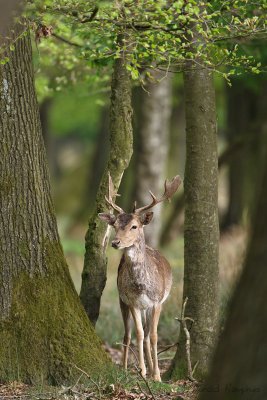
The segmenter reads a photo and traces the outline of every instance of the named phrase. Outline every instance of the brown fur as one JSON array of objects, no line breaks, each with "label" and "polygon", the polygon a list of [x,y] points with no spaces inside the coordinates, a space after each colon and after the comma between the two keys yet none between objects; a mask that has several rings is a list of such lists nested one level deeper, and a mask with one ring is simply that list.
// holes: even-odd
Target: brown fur
[{"label": "brown fur", "polygon": [[[143,375],[147,374],[143,358],[143,342],[150,373],[155,380],[160,380],[160,374],[157,359],[157,326],[161,309],[161,305],[166,299],[171,289],[172,279],[171,269],[169,263],[158,251],[146,246],[145,241],[142,223],[147,220],[150,222],[151,216],[141,218],[133,214],[123,214],[118,216],[114,226],[116,232],[116,236],[113,242],[118,243],[119,248],[124,248],[124,252],[119,265],[117,282],[120,299],[120,304],[125,328],[123,364],[127,368],[128,351],[131,337],[130,326],[130,318],[132,314],[136,326],[139,351],[139,359],[140,365]],[[153,358],[152,360],[150,345],[150,336],[152,347]],[[143,325],[141,322],[141,311],[143,315]],[[133,226],[138,227],[133,230]]]},{"label": "brown fur", "polygon": [[157,327],[160,315],[162,303],[166,300],[171,288],[172,280],[171,268],[168,262],[158,251],[146,246],[144,235],[143,226],[149,224],[153,216],[153,212],[148,211],[156,205],[167,199],[170,199],[176,191],[181,183],[181,179],[178,175],[170,181],[166,180],[164,186],[165,189],[163,194],[160,198],[156,198],[152,192],[150,192],[152,199],[151,203],[136,210],[136,202],[132,214],[127,214],[119,207],[113,201],[116,195],[110,173],[109,176],[109,192],[106,198],[107,203],[120,214],[116,217],[112,214],[102,213],[98,215],[101,219],[114,227],[116,233],[115,238],[112,242],[112,246],[118,249],[125,249],[119,265],[117,282],[120,299],[120,305],[125,328],[124,343],[123,362],[124,368],[127,368],[127,362],[130,342],[131,338],[130,319],[132,315],[135,324],[139,355],[139,365],[143,376],[146,376],[146,367],[144,361],[144,349],[150,373],[155,380],[160,380],[160,372],[158,367],[157,350]]}]

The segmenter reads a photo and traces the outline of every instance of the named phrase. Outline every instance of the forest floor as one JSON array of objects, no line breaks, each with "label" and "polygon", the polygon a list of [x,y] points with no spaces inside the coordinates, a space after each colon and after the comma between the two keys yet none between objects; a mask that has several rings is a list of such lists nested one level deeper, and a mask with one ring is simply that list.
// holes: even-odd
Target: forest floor
[{"label": "forest floor", "polygon": [[[109,258],[108,281],[103,295],[100,316],[97,326],[97,333],[105,343],[105,349],[110,355],[115,365],[112,377],[86,380],[81,385],[80,380],[67,387],[50,387],[44,386],[34,387],[17,382],[13,382],[7,385],[0,385],[0,400],[164,400],[196,400],[201,389],[201,384],[187,380],[180,380],[173,382],[164,382],[160,383],[149,380],[144,381],[136,369],[133,359],[129,372],[125,373],[119,366],[121,362],[121,351],[119,343],[123,333],[123,328],[120,316],[116,283],[117,268],[120,253],[109,250]],[[182,294],[183,262],[183,241],[180,239],[167,248],[165,253],[173,268],[174,282],[171,294],[164,307],[159,324],[159,365],[162,373],[167,370],[176,351],[175,342],[177,343],[179,332],[179,328],[175,319],[180,313]],[[225,312],[231,293],[240,273],[246,246],[246,232],[237,227],[220,238],[220,283],[221,305],[221,324],[224,325]],[[63,241],[69,265],[74,269],[70,271],[76,287],[79,292],[81,271],[83,259],[83,247],[81,237],[79,240]],[[173,344],[172,348],[165,352],[166,347]]]},{"label": "forest floor", "polygon": [[[91,378],[81,375],[79,379],[70,386],[62,386],[58,387],[52,386],[34,386],[28,385],[15,381],[8,384],[0,384],[0,400],[196,400],[201,386],[198,382],[193,382],[189,380],[180,380],[173,382],[155,382],[149,379],[142,378],[132,356],[129,365],[129,369],[126,373],[120,366],[122,355],[120,349],[110,347],[106,344],[105,349],[111,357],[114,365],[113,372],[106,377],[103,376]],[[167,359],[160,359],[159,366],[162,374],[167,370],[170,364],[170,359],[174,354],[174,350],[167,351],[168,355]],[[80,382],[83,378],[83,383]]]},{"label": "forest floor", "polygon": [[144,381],[137,372],[131,372],[127,374],[127,379],[119,377],[113,383],[91,379],[86,383],[81,384],[76,382],[71,386],[52,387],[48,386],[36,387],[24,384],[16,381],[8,384],[0,384],[0,399],[3,400],[164,400],[197,400],[200,386],[200,384],[186,380],[180,380],[172,383],[158,382],[154,382],[148,379]]},{"label": "forest floor", "polygon": [[153,388],[150,384],[150,390],[141,386],[139,382],[137,381],[136,385],[130,388],[124,388],[123,386],[109,385],[100,389],[93,390],[90,386],[86,387],[86,386],[79,385],[71,387],[63,387],[59,388],[51,387],[46,387],[42,390],[17,382],[13,382],[8,385],[0,385],[0,399],[3,400],[164,400],[196,400],[198,396],[198,388],[196,384],[188,381],[178,381],[169,385],[165,384],[158,384],[157,388]]}]

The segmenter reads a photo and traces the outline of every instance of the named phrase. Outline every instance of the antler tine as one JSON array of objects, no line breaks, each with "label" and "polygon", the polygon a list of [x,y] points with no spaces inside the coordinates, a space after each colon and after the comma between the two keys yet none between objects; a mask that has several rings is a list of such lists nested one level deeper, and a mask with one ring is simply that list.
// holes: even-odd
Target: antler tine
[{"label": "antler tine", "polygon": [[116,196],[119,196],[115,191],[113,182],[109,171],[108,173],[109,184],[108,191],[108,198],[106,195],[105,198],[106,202],[115,210],[119,212],[120,213],[124,213],[124,210],[114,203],[113,198],[116,198]]},{"label": "antler tine", "polygon": [[182,181],[180,177],[181,176],[176,175],[171,181],[165,180],[164,187],[165,188],[164,193],[158,200],[155,195],[150,191],[149,192],[152,198],[152,202],[150,204],[143,207],[139,208],[134,211],[136,213],[140,213],[150,209],[154,207],[154,206],[167,199],[169,200],[177,190],[180,185]]},{"label": "antler tine", "polygon": [[135,213],[137,205],[137,204],[136,200],[134,203],[132,212]]}]

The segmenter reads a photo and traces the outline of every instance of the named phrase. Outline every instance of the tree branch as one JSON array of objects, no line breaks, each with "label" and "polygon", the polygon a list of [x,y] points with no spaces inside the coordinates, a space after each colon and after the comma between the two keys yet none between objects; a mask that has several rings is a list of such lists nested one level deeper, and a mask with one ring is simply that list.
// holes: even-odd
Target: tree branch
[{"label": "tree branch", "polygon": [[62,42],[64,42],[64,43],[77,48],[80,48],[84,47],[79,44],[71,41],[55,33],[52,33],[51,36],[52,36],[58,40]]},{"label": "tree branch", "polygon": [[185,298],[182,308],[181,317],[182,318],[175,318],[180,322],[183,329],[186,337],[186,341],[185,345],[186,353],[187,364],[188,372],[188,377],[190,381],[195,382],[196,380],[193,376],[193,372],[194,372],[196,368],[196,364],[193,371],[192,368],[190,350],[190,333],[187,327],[186,321],[190,320],[188,321],[194,322],[194,320],[190,317],[185,317],[185,309],[188,301],[188,297]]}]

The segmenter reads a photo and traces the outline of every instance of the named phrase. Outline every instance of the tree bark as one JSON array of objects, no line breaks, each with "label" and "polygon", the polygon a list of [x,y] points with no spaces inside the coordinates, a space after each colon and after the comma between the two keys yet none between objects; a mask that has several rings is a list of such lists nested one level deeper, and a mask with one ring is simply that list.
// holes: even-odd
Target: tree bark
[{"label": "tree bark", "polygon": [[101,347],[101,343],[87,318],[74,288],[63,253],[58,234],[53,204],[52,204],[45,152],[41,129],[38,105],[35,93],[30,35],[23,36],[15,42],[15,50],[7,54],[11,61],[1,67],[0,86],[0,135],[1,139],[0,156],[0,332],[0,381],[19,380],[29,382],[38,382],[61,383],[70,379],[77,374],[74,364],[90,373],[99,370],[108,360]]},{"label": "tree bark", "polygon": [[[139,115],[140,119],[138,136],[139,138],[138,154],[136,162],[135,187],[135,198],[138,204],[143,205],[149,203],[151,199],[149,192],[150,189],[156,196],[162,193],[166,176],[166,168],[169,145],[169,135],[171,108],[171,93],[172,95],[171,78],[169,75],[164,78],[163,74],[155,71],[152,77],[160,82],[149,82],[146,86],[146,91],[140,91],[140,97],[141,109]],[[153,210],[154,214],[152,221],[146,228],[145,234],[146,238],[146,243],[150,246],[157,248],[161,229],[161,219],[162,203]]]},{"label": "tree bark", "polygon": [[99,315],[101,297],[106,281],[107,260],[105,253],[108,242],[109,230],[105,223],[99,219],[98,213],[107,211],[108,209],[105,198],[108,192],[108,171],[110,171],[116,191],[120,184],[122,176],[129,163],[132,153],[132,117],[131,94],[131,82],[123,56],[115,61],[113,75],[111,85],[110,127],[110,152],[108,161],[98,191],[96,199],[96,209],[94,213],[90,218],[89,225],[85,240],[85,248],[86,248],[82,278],[82,283],[80,297],[88,316],[95,326]]},{"label": "tree bark", "polygon": [[267,384],[266,380],[267,372],[267,337],[266,333],[267,317],[266,297],[267,289],[267,210],[266,206],[267,190],[267,164],[265,160],[265,171],[261,186],[261,191],[254,220],[253,230],[243,272],[231,302],[225,328],[218,345],[213,362],[210,375],[202,390],[201,400],[265,400],[267,395]]},{"label": "tree bark", "polygon": [[[207,69],[191,70],[184,73],[186,126],[186,161],[184,186],[185,200],[185,208],[184,291],[183,298],[188,297],[187,315],[195,320],[190,332],[191,336],[191,357],[193,366],[198,361],[197,375],[201,376],[207,372],[210,358],[215,342],[217,330],[218,298],[218,242],[219,238],[218,217],[218,165],[216,127],[216,115],[215,94],[212,75]],[[184,336],[181,335],[180,344],[169,372],[172,377],[185,376],[186,366],[186,360],[184,342]]]}]

